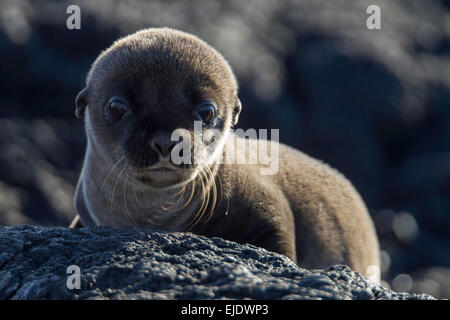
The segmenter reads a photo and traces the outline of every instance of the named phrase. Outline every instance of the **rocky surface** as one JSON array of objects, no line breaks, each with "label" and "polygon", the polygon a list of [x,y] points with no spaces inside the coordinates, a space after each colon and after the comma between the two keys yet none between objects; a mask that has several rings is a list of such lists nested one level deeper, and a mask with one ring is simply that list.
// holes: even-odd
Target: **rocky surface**
[{"label": "rocky surface", "polygon": [[[157,232],[147,233],[141,230],[120,231],[105,227],[88,227],[79,229],[51,228],[24,225],[15,227],[0,227],[0,299],[247,299],[432,299],[432,296],[397,293],[376,284],[343,266],[333,266],[326,270],[302,270],[286,257],[249,245],[241,245],[218,238],[209,239],[185,233],[167,233]],[[68,266],[77,265],[81,272],[81,288],[71,290],[67,288]]]}]

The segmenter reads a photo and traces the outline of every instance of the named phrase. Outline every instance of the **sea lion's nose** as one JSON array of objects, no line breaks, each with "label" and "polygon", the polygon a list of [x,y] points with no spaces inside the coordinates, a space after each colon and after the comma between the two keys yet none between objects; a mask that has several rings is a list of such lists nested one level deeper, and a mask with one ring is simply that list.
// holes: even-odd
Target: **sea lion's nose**
[{"label": "sea lion's nose", "polygon": [[162,136],[157,136],[151,140],[151,146],[153,150],[160,154],[160,156],[164,158],[168,156],[175,145],[176,143],[175,141],[171,141],[170,137]]}]

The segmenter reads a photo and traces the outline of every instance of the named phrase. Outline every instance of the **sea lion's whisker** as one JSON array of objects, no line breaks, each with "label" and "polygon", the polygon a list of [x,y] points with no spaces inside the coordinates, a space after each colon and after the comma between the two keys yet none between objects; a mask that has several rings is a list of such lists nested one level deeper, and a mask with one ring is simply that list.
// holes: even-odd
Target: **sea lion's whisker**
[{"label": "sea lion's whisker", "polygon": [[217,189],[215,177],[211,169],[208,166],[209,175],[210,173],[210,178],[212,181],[212,188],[213,200],[209,211],[206,217],[205,222],[206,223],[210,220],[214,212],[216,206],[217,198]]},{"label": "sea lion's whisker", "polygon": [[120,179],[120,177],[124,171],[126,167],[126,165],[124,165],[122,169],[120,171],[116,179],[111,196],[110,205],[110,213],[112,216],[113,212],[112,214],[114,196],[116,188]]},{"label": "sea lion's whisker", "polygon": [[125,216],[128,221],[131,225],[133,227],[137,226],[136,222],[133,218],[129,211],[127,203],[126,194],[129,185],[129,181],[130,181],[128,173],[127,174],[126,170],[128,166],[126,166],[125,170],[126,174],[125,185],[122,189],[123,189],[123,201],[125,209]]},{"label": "sea lion's whisker", "polygon": [[125,160],[125,157],[121,157],[119,160],[111,165],[108,173],[103,181],[103,182],[100,188],[100,192],[102,191],[104,187],[107,180],[116,167],[118,167],[118,166],[121,162]]},{"label": "sea lion's whisker", "polygon": [[209,192],[207,192],[204,180],[204,177],[206,180],[205,172],[204,174],[203,167],[199,173],[199,176],[201,180],[201,188],[202,200],[201,205],[199,209],[195,214],[193,220],[192,218],[192,223],[188,230],[192,230],[192,228],[196,226],[203,216],[205,211],[206,211],[209,201]]}]

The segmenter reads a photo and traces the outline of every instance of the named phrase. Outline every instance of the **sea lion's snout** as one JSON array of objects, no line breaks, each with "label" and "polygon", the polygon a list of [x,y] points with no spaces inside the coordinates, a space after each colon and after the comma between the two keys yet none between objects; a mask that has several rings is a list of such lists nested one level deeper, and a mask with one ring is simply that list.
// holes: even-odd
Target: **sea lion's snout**
[{"label": "sea lion's snout", "polygon": [[170,154],[176,143],[170,139],[171,138],[164,135],[158,135],[151,140],[150,144],[153,150],[159,155],[160,159],[165,159],[170,157]]},{"label": "sea lion's snout", "polygon": [[[125,138],[124,152],[127,163],[132,176],[137,180],[151,186],[159,188],[168,187],[189,180],[193,174],[193,167],[186,163],[178,163],[174,161],[172,153],[178,142],[172,140],[171,132],[149,133],[147,129],[141,132],[137,131]],[[186,134],[190,134],[186,129]]]}]

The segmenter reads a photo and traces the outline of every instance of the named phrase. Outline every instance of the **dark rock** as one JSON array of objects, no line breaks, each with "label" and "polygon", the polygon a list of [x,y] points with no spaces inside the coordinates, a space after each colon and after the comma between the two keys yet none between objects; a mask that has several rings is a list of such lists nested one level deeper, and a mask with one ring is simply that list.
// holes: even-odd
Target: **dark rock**
[{"label": "dark rock", "polygon": [[[51,228],[23,225],[15,227],[0,227],[0,298],[5,299],[242,299],[246,298],[253,299],[432,299],[432,296],[396,293],[372,282],[344,266],[333,266],[326,270],[307,270],[300,268],[286,257],[249,245],[243,245],[217,238],[210,239],[187,233],[146,232],[142,230],[123,231],[105,227],[88,227],[79,229]],[[68,277],[67,268],[74,265],[81,269],[81,288],[70,290],[66,284]]]}]

